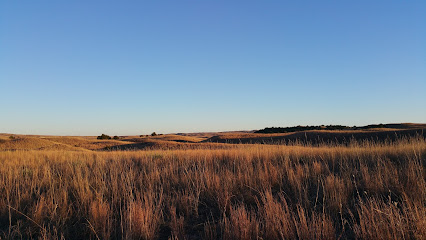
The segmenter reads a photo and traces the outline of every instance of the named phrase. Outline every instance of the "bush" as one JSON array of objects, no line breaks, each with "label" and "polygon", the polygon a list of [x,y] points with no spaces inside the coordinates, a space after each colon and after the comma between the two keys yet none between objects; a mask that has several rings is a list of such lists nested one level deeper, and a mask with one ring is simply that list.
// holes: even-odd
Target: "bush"
[{"label": "bush", "polygon": [[9,138],[9,139],[14,140],[15,138],[15,136],[11,135]]},{"label": "bush", "polygon": [[109,135],[103,134],[102,135],[97,137],[97,139],[111,139],[111,137]]},{"label": "bush", "polygon": [[117,136],[114,136],[113,139],[116,140],[121,139]]},{"label": "bush", "polygon": [[157,136],[156,132],[154,132],[150,135],[153,136]]}]

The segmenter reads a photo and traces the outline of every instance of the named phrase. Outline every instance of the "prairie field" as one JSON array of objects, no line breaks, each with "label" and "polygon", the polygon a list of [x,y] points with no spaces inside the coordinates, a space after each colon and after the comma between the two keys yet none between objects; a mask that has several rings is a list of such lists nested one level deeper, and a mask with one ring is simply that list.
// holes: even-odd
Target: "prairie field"
[{"label": "prairie field", "polygon": [[118,140],[96,140],[86,137],[18,137],[14,139],[0,138],[0,235],[0,239],[426,239],[426,141],[424,135],[401,137],[387,141],[361,140],[353,139],[345,144],[339,142],[316,144],[297,142],[290,144],[237,144],[208,142],[204,137],[174,135],[154,138],[129,137]]},{"label": "prairie field", "polygon": [[0,1],[0,240],[331,240],[426,240],[426,1],[237,1]]}]

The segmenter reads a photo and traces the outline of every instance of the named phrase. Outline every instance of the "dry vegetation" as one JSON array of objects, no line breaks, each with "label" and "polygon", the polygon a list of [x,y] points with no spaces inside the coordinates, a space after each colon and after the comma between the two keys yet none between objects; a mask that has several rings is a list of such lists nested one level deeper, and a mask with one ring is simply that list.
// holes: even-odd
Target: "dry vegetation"
[{"label": "dry vegetation", "polygon": [[426,138],[426,125],[400,125],[400,128],[380,128],[361,130],[314,130],[294,132],[284,133],[231,133],[216,135],[204,140],[206,142],[229,143],[249,143],[256,144],[260,143],[265,144],[288,144],[294,142],[317,144],[328,143],[346,143],[352,140],[361,141],[367,140],[372,141],[384,141],[389,140],[393,141],[401,137],[420,135]]},{"label": "dry vegetation", "polygon": [[[388,142],[356,141],[343,145],[336,144],[319,146],[250,144],[242,145],[176,142],[176,144],[199,144],[185,149],[153,149],[141,151],[90,151],[85,148],[96,140],[85,138],[40,139],[42,144],[58,143],[84,150],[66,149],[39,151],[40,146],[27,145],[27,149],[39,149],[22,151],[26,147],[0,152],[0,239],[55,239],[59,238],[72,239],[426,239],[426,142],[423,135]],[[0,146],[17,144],[18,139],[3,141]],[[125,141],[114,141],[118,144],[130,144]]]}]

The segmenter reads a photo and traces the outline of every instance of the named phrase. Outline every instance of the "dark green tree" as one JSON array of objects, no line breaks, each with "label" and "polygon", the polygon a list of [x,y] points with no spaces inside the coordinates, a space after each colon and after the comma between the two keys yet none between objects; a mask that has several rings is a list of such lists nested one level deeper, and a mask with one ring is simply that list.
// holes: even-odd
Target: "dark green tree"
[{"label": "dark green tree", "polygon": [[111,137],[109,135],[103,134],[102,135],[97,137],[97,139],[111,139]]}]

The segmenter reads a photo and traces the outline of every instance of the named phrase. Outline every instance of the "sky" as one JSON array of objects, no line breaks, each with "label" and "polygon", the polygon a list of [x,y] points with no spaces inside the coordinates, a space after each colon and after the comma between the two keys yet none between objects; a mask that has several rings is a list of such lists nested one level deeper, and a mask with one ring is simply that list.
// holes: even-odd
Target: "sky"
[{"label": "sky", "polygon": [[339,124],[353,126],[381,123],[413,122],[426,124],[426,13],[426,1],[220,1],[196,0],[162,1],[43,1],[0,1],[0,132],[22,134],[77,135],[132,135],[136,134],[244,130],[301,125]]}]

